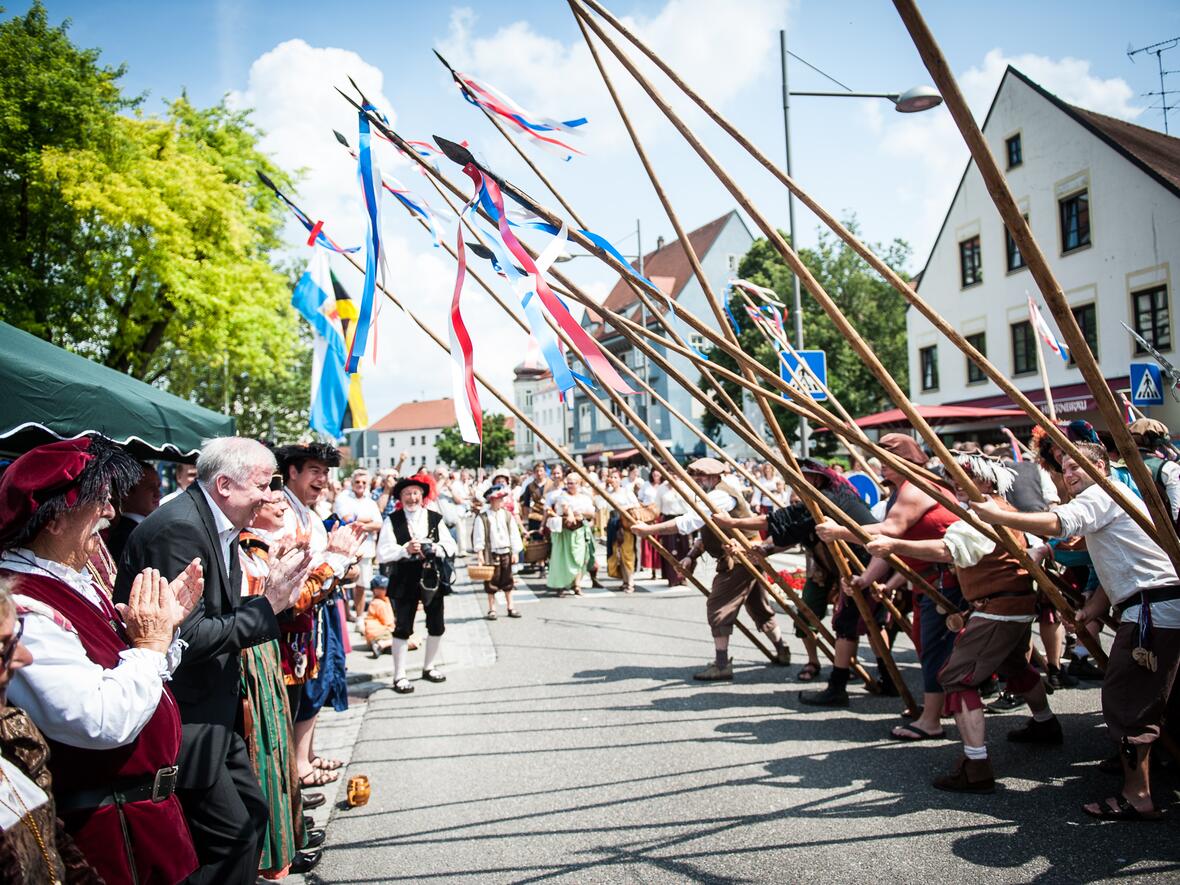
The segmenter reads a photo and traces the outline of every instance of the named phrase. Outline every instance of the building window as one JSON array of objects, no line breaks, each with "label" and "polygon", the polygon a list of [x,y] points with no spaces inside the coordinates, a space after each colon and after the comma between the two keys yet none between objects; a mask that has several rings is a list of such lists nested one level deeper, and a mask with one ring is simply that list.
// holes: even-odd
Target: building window
[{"label": "building window", "polygon": [[694,333],[689,336],[689,345],[699,351],[703,351],[706,344],[705,339],[703,335]]},{"label": "building window", "polygon": [[[1163,285],[1132,293],[1135,330],[1149,343],[1158,350],[1169,350],[1171,345],[1170,336],[1170,318],[1167,287]],[[1137,341],[1135,355],[1141,355],[1146,352]]]},{"label": "building window", "polygon": [[[1072,307],[1071,310],[1089,348],[1097,359],[1098,349],[1096,315],[1096,306],[1093,302],[1088,304]],[[1077,364],[1071,351],[1069,362],[1071,366]]]},{"label": "building window", "polygon": [[738,270],[740,258],[737,254],[729,253],[726,257],[726,262],[728,272],[736,273]]},{"label": "building window", "polygon": [[592,420],[590,403],[581,403],[578,409],[578,429],[580,437],[586,437],[590,435],[592,431],[591,422]]},{"label": "building window", "polygon": [[1062,244],[1062,252],[1066,253],[1090,245],[1090,225],[1088,201],[1088,190],[1083,190],[1059,200]]},{"label": "building window", "polygon": [[919,349],[919,353],[923,391],[937,390],[939,386],[937,355],[937,344]]},{"label": "building window", "polygon": [[[986,376],[982,369],[972,360],[968,357],[967,362],[967,383],[970,384],[978,383],[986,380]],[[986,358],[986,332],[980,332],[975,334],[965,336],[967,342],[975,348]]]},{"label": "building window", "polygon": [[978,235],[959,243],[961,271],[961,287],[966,288],[982,282],[982,274],[980,239]]},{"label": "building window", "polygon": [[[1025,267],[1026,263],[1013,236],[1005,225],[1004,231],[1006,244],[1006,257],[1007,271],[1012,272]],[[1028,215],[1024,214],[1024,218],[1027,223]]]},{"label": "building window", "polygon": [[1037,343],[1034,331],[1029,320],[1011,324],[1012,347],[1013,353],[1013,375],[1034,374],[1037,370],[1037,356],[1036,351]]},{"label": "building window", "polygon": [[1020,134],[1019,133],[1006,139],[1007,168],[1011,169],[1022,165],[1022,147]]}]

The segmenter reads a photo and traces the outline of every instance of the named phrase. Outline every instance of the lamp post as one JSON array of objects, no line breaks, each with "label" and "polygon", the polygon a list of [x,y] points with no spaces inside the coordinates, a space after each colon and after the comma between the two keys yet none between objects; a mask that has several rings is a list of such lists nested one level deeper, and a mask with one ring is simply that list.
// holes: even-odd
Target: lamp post
[{"label": "lamp post", "polygon": [[[785,30],[780,30],[783,111],[785,143],[786,174],[793,178],[791,157],[790,96],[827,97],[881,98],[892,102],[898,113],[914,113],[932,109],[942,103],[942,96],[931,86],[916,86],[902,93],[866,93],[854,92],[841,83],[809,63],[803,62],[845,90],[840,92],[789,91],[788,79],[787,47]],[[803,319],[801,301],[800,283],[797,275],[793,275],[793,299],[792,306],[794,314],[795,348],[800,351],[804,349]],[[788,233],[792,249],[799,250],[795,238],[795,203],[793,191],[788,190]],[[799,439],[801,456],[807,457],[809,453],[809,424],[802,416],[799,420]]]}]

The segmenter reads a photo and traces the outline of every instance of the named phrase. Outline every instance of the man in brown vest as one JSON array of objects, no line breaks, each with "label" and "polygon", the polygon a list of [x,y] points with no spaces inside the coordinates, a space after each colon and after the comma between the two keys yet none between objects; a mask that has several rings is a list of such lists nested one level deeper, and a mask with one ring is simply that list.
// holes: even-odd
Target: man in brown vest
[{"label": "man in brown vest", "polygon": [[[986,748],[984,711],[978,688],[996,672],[1005,677],[1009,691],[1025,698],[1034,716],[1022,727],[1008,733],[1010,742],[1061,744],[1062,727],[1049,708],[1044,683],[1028,661],[1032,624],[1036,616],[1036,595],[1031,576],[1015,556],[962,520],[951,525],[941,539],[905,541],[878,534],[866,547],[877,558],[893,554],[954,565],[962,594],[972,607],[966,625],[956,637],[950,658],[937,675],[945,692],[944,713],[953,715],[963,739],[963,754],[954,771],[933,781],[936,788],[958,792],[993,793],[994,777]],[[1015,471],[995,459],[979,454],[958,454],[955,459],[970,475],[981,492],[1003,510],[1016,511],[1005,499],[1015,478]],[[1024,533],[1005,530],[1020,547],[1027,547]],[[960,500],[968,500],[965,491],[957,489]],[[963,626],[948,622],[952,631]]]},{"label": "man in brown vest", "polygon": [[[729,639],[743,604],[758,629],[772,639],[777,649],[777,664],[785,666],[790,663],[790,652],[784,641],[766,591],[746,568],[734,562],[725,549],[721,538],[709,531],[702,533],[681,565],[690,570],[703,552],[711,554],[717,561],[717,570],[707,601],[707,617],[715,643],[715,661],[693,676],[698,681],[727,681],[733,679],[732,660],[728,654]],[[723,478],[725,467],[719,460],[705,457],[688,464],[687,471],[707,493],[705,504],[710,512],[727,514],[739,519],[753,516],[742,493],[728,485]],[[704,520],[694,513],[687,513],[674,519],[654,524],[635,524],[631,530],[638,537],[673,533],[690,534],[704,527]],[[756,540],[757,532],[747,532],[746,537]]]}]

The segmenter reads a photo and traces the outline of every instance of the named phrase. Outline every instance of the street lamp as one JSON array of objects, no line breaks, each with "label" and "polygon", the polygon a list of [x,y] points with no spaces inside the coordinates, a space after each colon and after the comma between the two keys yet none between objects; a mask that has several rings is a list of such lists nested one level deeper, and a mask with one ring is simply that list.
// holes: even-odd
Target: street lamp
[{"label": "street lamp", "polygon": [[[788,86],[787,47],[785,30],[780,30],[780,38],[786,167],[787,176],[792,177],[790,125],[789,120],[791,96],[882,98],[892,102],[896,111],[900,113],[917,113],[935,108],[942,103],[942,96],[932,86],[915,86],[901,93],[862,93],[854,92],[846,86],[809,63],[800,59],[806,65],[843,88],[844,92],[791,92]],[[799,276],[793,274],[793,303],[796,349],[804,350],[803,322]],[[795,204],[793,191],[788,190],[788,231],[792,248],[797,250],[795,239]],[[799,426],[800,453],[805,458],[809,453],[809,426],[807,420],[801,416]]]}]

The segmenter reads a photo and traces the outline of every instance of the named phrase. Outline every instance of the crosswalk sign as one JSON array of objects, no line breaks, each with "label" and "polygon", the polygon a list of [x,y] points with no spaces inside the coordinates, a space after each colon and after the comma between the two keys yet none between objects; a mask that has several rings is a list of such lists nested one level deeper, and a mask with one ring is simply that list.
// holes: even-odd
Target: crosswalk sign
[{"label": "crosswalk sign", "polygon": [[781,352],[783,361],[780,365],[780,376],[793,387],[801,392],[809,395],[814,401],[826,401],[827,397],[824,389],[828,386],[826,366],[826,352],[822,350],[802,350],[794,352],[804,360],[810,372],[798,368],[798,361],[793,353]]},{"label": "crosswalk sign", "polygon": [[1163,405],[1164,399],[1162,376],[1160,367],[1154,363],[1131,363],[1130,370],[1131,403],[1136,406],[1152,406]]}]

